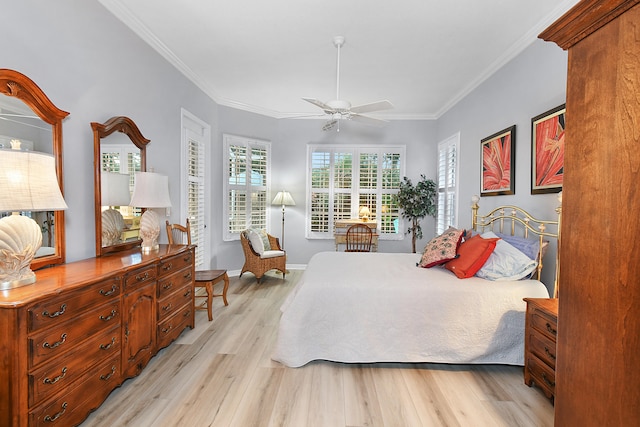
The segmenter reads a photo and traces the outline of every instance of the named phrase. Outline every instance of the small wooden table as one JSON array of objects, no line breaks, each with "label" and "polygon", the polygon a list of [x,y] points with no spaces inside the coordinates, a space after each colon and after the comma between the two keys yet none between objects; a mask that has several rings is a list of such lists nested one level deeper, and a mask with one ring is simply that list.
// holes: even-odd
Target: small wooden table
[{"label": "small wooden table", "polygon": [[378,239],[379,235],[377,232],[377,221],[364,221],[360,219],[345,219],[341,220],[337,220],[335,223],[335,231],[334,235],[335,243],[335,248],[337,252],[340,244],[346,245],[346,233],[348,228],[353,225],[358,224],[363,224],[371,228],[372,232],[372,251],[377,253],[378,243]]},{"label": "small wooden table", "polygon": [[558,300],[551,298],[523,298],[527,305],[525,328],[525,356],[524,381],[526,385],[531,386],[535,383],[538,387],[542,389],[545,395],[553,401],[555,393],[555,373]]}]

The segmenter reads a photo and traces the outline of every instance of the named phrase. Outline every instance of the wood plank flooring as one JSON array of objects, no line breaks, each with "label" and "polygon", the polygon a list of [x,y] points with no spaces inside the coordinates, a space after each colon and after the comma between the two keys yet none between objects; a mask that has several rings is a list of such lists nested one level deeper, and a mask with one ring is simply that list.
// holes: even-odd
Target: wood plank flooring
[{"label": "wood plank flooring", "polygon": [[288,368],[270,359],[280,317],[279,307],[302,273],[292,269],[284,281],[278,274],[268,274],[258,286],[252,274],[230,278],[229,306],[225,307],[220,298],[214,299],[213,321],[208,323],[206,311],[196,311],[196,329],[184,331],[178,340],[155,356],[140,376],[127,381],[112,393],[102,406],[89,416],[82,426],[136,426],[238,426],[348,427],[369,426],[493,426],[553,426],[553,406],[538,389],[524,386],[521,367],[490,365],[396,364],[345,364],[317,361],[300,368]]}]

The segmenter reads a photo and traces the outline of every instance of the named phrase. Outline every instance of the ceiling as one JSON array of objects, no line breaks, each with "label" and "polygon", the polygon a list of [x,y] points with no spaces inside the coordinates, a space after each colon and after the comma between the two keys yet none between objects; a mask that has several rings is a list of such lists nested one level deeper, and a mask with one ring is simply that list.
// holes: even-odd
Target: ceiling
[{"label": "ceiling", "polygon": [[107,8],[219,104],[278,118],[312,115],[322,111],[300,98],[316,98],[325,102],[336,98],[336,49],[333,44],[333,36],[344,36],[346,41],[341,49],[340,68],[340,97],[358,105],[385,99],[391,101],[395,108],[372,116],[388,119],[436,119],[494,72],[532,43],[538,34],[574,5],[579,0],[396,0],[195,0],[98,0]]}]

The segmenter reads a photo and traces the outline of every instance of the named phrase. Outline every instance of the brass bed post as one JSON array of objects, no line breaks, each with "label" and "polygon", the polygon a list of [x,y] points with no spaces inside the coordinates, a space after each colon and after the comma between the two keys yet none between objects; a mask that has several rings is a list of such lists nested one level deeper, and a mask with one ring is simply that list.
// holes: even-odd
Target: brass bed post
[{"label": "brass bed post", "polygon": [[562,206],[562,191],[560,191],[557,196],[558,201],[559,205],[555,210],[558,215],[557,241],[556,256],[556,267],[554,285],[554,293],[553,297],[558,299],[559,289],[560,265],[561,237],[561,228]]},{"label": "brass bed post", "polygon": [[477,218],[479,206],[478,204],[479,198],[479,196],[475,195],[471,197],[472,205],[472,229],[477,232]]}]

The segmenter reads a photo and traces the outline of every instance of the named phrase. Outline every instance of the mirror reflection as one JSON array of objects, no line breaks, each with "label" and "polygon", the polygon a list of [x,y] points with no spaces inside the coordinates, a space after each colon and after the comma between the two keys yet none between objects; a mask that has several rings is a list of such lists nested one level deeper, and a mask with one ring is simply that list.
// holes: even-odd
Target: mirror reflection
[{"label": "mirror reflection", "polygon": [[[0,98],[0,149],[9,149],[41,152],[53,155],[53,138],[52,127],[38,116],[25,104],[20,99],[3,95]],[[35,253],[35,258],[55,255],[55,226],[54,211],[47,212],[20,212],[21,215],[27,216],[35,220],[42,230],[42,247]],[[0,218],[12,214],[9,212],[0,213]]]},{"label": "mirror reflection", "polygon": [[129,206],[134,185],[135,172],[141,172],[141,158],[140,151],[125,135],[115,134],[107,139],[102,140],[100,145],[101,179],[102,247],[107,247],[140,239],[139,233],[140,219],[142,212],[141,208]]}]

